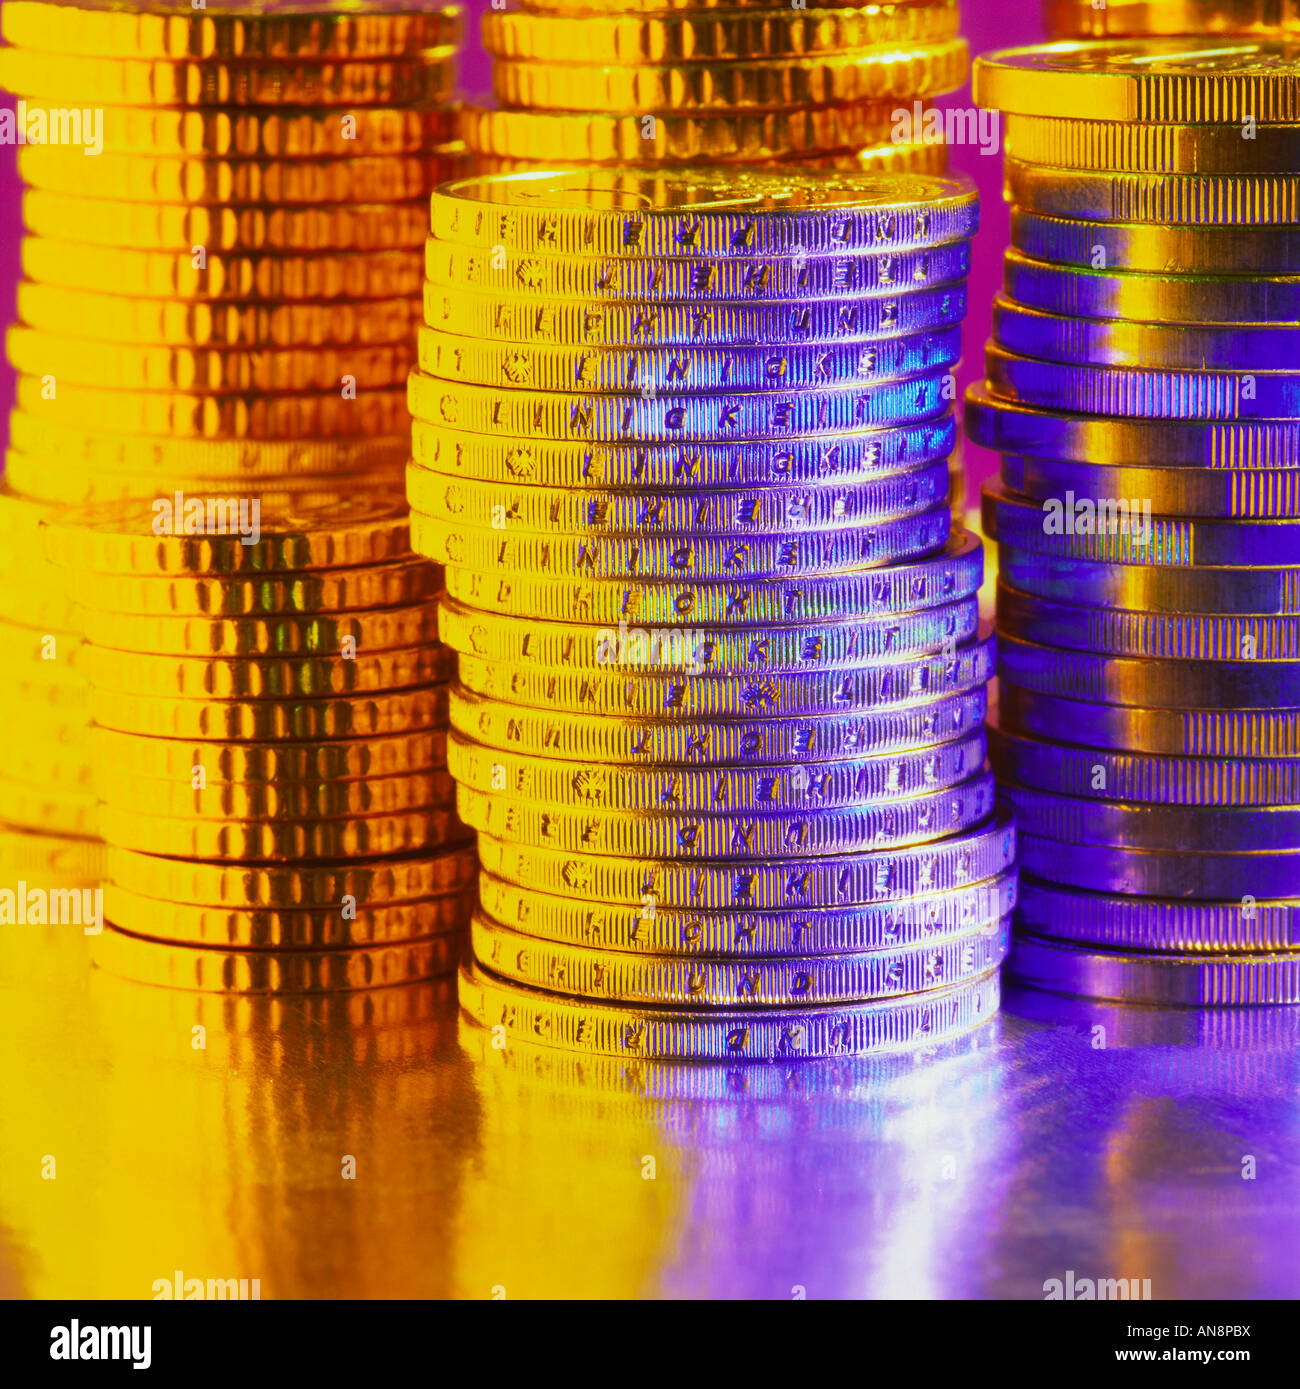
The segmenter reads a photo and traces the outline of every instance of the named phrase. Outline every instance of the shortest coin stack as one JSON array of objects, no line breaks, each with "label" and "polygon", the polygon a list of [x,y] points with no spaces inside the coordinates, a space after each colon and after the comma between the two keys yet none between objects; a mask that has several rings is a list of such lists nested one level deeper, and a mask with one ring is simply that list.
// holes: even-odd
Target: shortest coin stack
[{"label": "shortest coin stack", "polygon": [[581,1051],[642,1058],[763,1060],[911,1050],[969,1030],[993,1014],[1016,888],[1011,820],[995,808],[982,728],[994,643],[979,626],[980,544],[952,527],[947,497],[952,387],[976,194],[957,179],[684,171],[495,176],[444,185],[434,196],[429,303],[439,311],[421,340],[421,370],[411,378],[415,455],[408,479],[414,545],[448,570],[440,633],[460,654],[448,754],[464,819],[480,833],[483,902],[471,928],[476,964],[461,978],[464,1009],[484,1025]]},{"label": "shortest coin stack", "polygon": [[474,857],[455,814],[446,762],[447,652],[435,641],[437,570],[411,553],[404,506],[392,497],[296,509],[280,500],[263,511],[258,498],[177,498],[84,506],[45,526],[46,554],[65,571],[86,639],[79,658],[91,697],[91,742],[102,833],[109,846],[108,928],[95,942],[102,966],[143,982],[202,989],[322,991],[403,982],[446,972],[455,962],[472,900]]}]

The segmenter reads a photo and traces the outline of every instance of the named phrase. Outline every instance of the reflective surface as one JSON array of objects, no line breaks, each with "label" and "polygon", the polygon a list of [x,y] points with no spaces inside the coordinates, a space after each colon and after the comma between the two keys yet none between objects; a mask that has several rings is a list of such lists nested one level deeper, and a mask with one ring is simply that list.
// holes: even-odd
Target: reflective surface
[{"label": "reflective surface", "polygon": [[1048,1278],[1151,1278],[1153,1297],[1289,1297],[1300,1293],[1300,1163],[1297,1159],[1300,1010],[1210,1012],[1120,1008],[1008,988],[1003,1015],[975,1037],[918,1061],[686,1068],[583,1061],[514,1041],[495,1051],[490,1035],[461,1024],[448,985],[361,993],[327,1003],[251,1003],[132,986],[89,969],[85,938],[63,928],[0,927],[0,1048],[5,1071],[0,1119],[0,1297],[152,1297],[155,1279],[259,1278],[261,1297],[773,1297],[1041,1297]]}]

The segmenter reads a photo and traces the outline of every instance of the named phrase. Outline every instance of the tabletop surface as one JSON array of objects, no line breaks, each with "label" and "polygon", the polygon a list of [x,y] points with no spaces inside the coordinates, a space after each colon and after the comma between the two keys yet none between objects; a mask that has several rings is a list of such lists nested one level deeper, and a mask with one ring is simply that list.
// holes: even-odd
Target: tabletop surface
[{"label": "tabletop surface", "polygon": [[6,1071],[0,1108],[0,1297],[154,1297],[156,1280],[255,1279],[262,1299],[459,1297],[1042,1298],[1048,1279],[1150,1278],[1152,1298],[1292,1297],[1300,1293],[1300,1163],[1297,1159],[1300,1010],[1199,1011],[1121,1008],[1008,987],[1001,1016],[961,1043],[918,1057],[789,1065],[686,1067],[586,1060],[508,1039],[503,1049],[458,1016],[451,982],[315,1000],[240,999],[165,991],[115,980],[89,967],[86,938],[62,928],[5,926],[0,963],[0,1048]]}]

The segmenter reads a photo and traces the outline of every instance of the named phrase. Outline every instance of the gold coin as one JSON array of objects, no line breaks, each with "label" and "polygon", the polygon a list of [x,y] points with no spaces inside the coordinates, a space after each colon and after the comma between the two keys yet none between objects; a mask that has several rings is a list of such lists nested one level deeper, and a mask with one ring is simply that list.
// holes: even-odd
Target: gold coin
[{"label": "gold coin", "polygon": [[[95,162],[112,160],[130,175],[123,156],[137,157],[144,168],[163,157],[224,160],[311,159],[349,159],[366,156],[396,157],[429,153],[457,139],[459,115],[453,107],[340,109],[186,110],[110,106],[103,109],[103,145],[111,154],[95,156]],[[96,167],[94,178],[103,179],[103,168]]]},{"label": "gold coin", "polygon": [[0,618],[19,623],[40,633],[61,636],[78,633],[80,629],[80,616],[75,605],[68,595],[65,584],[49,581],[47,573],[41,573],[42,582],[26,588],[19,586],[19,576],[14,576],[14,582],[0,590]]},{"label": "gold coin", "polygon": [[[455,782],[445,769],[352,781],[251,783],[215,782],[199,790],[193,787],[193,773],[181,779],[158,779],[127,776],[117,767],[100,769],[97,788],[106,815],[114,821],[120,813],[182,821],[255,821],[275,825],[290,821],[331,821],[354,817],[399,816],[450,808],[455,801]],[[117,831],[109,829],[106,836],[113,837]]]},{"label": "gold coin", "polygon": [[818,956],[673,959],[649,957],[539,939],[521,934],[476,913],[471,924],[472,951],[480,965],[515,983],[581,998],[639,1006],[788,1008],[852,1003],[918,994],[975,977],[983,977],[1002,963],[1010,946],[1010,918],[952,939],[873,952]]},{"label": "gold coin", "polygon": [[181,393],[114,391],[54,382],[28,375],[18,375],[16,399],[20,409],[69,427],[95,419],[107,433],[219,440],[285,441],[296,438],[391,435],[410,425],[405,391],[382,388],[358,390],[355,396],[308,394],[268,396],[252,393],[205,397]]},{"label": "gold coin", "polygon": [[1015,115],[1166,124],[1240,125],[1249,120],[1265,126],[1300,123],[1300,92],[1292,49],[1285,39],[1271,36],[1265,40],[1225,39],[1209,43],[1199,37],[1074,42],[1010,49],[980,57],[975,64],[973,91],[975,104]]},{"label": "gold coin", "polygon": [[401,944],[321,951],[213,950],[156,941],[109,928],[92,938],[92,960],[98,968],[135,982],[170,988],[245,993],[312,993],[387,987],[433,977],[453,970],[464,946],[460,935],[449,933],[407,941]]},{"label": "gold coin", "polygon": [[802,9],[789,13],[679,13],[649,17],[587,13],[572,15],[485,12],[481,36],[485,50],[496,58],[534,60],[564,66],[576,55],[599,53],[610,65],[745,60],[754,57],[809,56],[894,45],[911,45],[952,38],[957,34],[959,18],[955,0],[934,0],[929,4],[884,4],[861,8]]},{"label": "gold coin", "polygon": [[387,815],[275,821],[194,821],[147,814],[115,806],[106,808],[99,825],[104,838],[113,844],[163,856],[225,862],[294,862],[306,859],[331,860],[357,856],[411,853],[462,844],[470,837],[452,808],[437,807]]},{"label": "gold coin", "polygon": [[66,722],[48,728],[27,726],[23,739],[7,759],[6,770],[15,780],[36,785],[57,785],[61,790],[90,794],[94,791],[87,724]]},{"label": "gold coin", "polygon": [[28,236],[21,243],[23,273],[41,283],[97,293],[112,285],[116,296],[175,299],[271,300],[390,299],[418,295],[423,279],[423,255],[405,251],[309,256],[204,252],[201,267],[191,247],[179,253],[92,246]]},{"label": "gold coin", "polygon": [[417,370],[408,378],[408,404],[417,422],[448,426],[470,433],[509,438],[517,444],[524,440],[579,441],[588,444],[718,443],[769,437],[831,438],[866,428],[914,425],[939,413],[947,376],[937,371],[908,379],[793,392],[745,391],[598,394],[489,387],[431,377]]},{"label": "gold coin", "polygon": [[790,257],[896,251],[941,245],[974,235],[978,220],[978,201],[973,183],[957,178],[879,176],[859,171],[835,180],[784,165],[775,169],[669,167],[655,170],[575,169],[556,171],[544,179],[503,176],[468,178],[441,187],[431,198],[433,236],[440,241],[521,255],[644,256],[772,255]]},{"label": "gold coin", "polygon": [[493,65],[493,91],[502,104],[515,107],[631,113],[664,110],[716,111],[750,108],[777,109],[930,97],[957,90],[967,79],[970,57],[964,39],[900,48],[881,47],[847,54],[720,63],[620,66],[541,64],[497,58]]},{"label": "gold coin", "polygon": [[374,737],[445,727],[448,715],[448,686],[437,685],[409,690],[335,698],[212,700],[144,695],[100,689],[93,690],[93,710],[96,723],[110,729],[148,736],[221,741],[287,742]]},{"label": "gold coin", "polygon": [[1021,209],[1048,215],[1119,223],[1200,224],[1211,226],[1272,225],[1290,226],[1300,222],[1300,174],[1184,175],[1042,168],[1008,157],[1004,167],[1006,196]]},{"label": "gold coin", "polygon": [[[181,347],[306,349],[326,346],[340,348],[407,343],[420,320],[420,305],[410,296],[349,303],[213,303],[144,299],[73,289],[21,280],[18,286],[18,318],[32,328],[65,335],[70,324],[78,325],[80,335],[114,344],[169,345]],[[305,440],[298,448],[322,450],[323,446]]]},{"label": "gold coin", "polygon": [[[801,152],[848,148],[888,140],[894,121],[890,105],[857,104],[791,111],[748,111],[722,116],[703,116],[674,112],[652,117],[514,109],[464,108],[460,126],[468,147],[477,154],[505,160],[551,163],[645,164],[662,160],[725,161],[787,156]],[[478,173],[494,172],[477,163]]]},{"label": "gold coin", "polygon": [[71,570],[109,574],[196,575],[297,573],[380,564],[410,558],[409,519],[401,494],[358,493],[341,507],[307,506],[259,513],[256,536],[239,526],[247,517],[225,499],[177,496],[148,499],[138,498],[86,507],[65,513],[45,526],[45,550],[52,562]]},{"label": "gold coin", "polygon": [[427,48],[459,43],[463,37],[463,10],[457,4],[423,10],[365,0],[345,13],[317,0],[296,0],[283,8],[246,4],[241,14],[196,8],[187,0],[165,0],[145,14],[124,3],[65,4],[55,0],[10,0],[0,20],[0,32],[9,44],[48,53],[84,54],[102,58],[218,58],[257,61],[286,58],[313,59],[414,57]]},{"label": "gold coin", "polygon": [[[775,158],[787,167],[802,171],[811,169],[850,173],[902,173],[943,174],[948,167],[948,150],[941,142],[912,141],[896,144],[890,142],[830,153],[796,156],[782,151],[745,156],[745,162]],[[480,175],[523,173],[550,173],[566,165],[589,165],[589,161],[523,159],[492,155],[479,155],[474,158],[474,167]],[[676,157],[651,154],[644,158],[609,161],[611,166],[631,167],[683,162]],[[723,162],[716,157],[692,162],[722,166]]]},{"label": "gold coin", "polygon": [[150,468],[139,472],[113,471],[58,455],[28,455],[11,450],[6,454],[5,475],[14,486],[40,502],[67,507],[137,498],[160,491],[160,478],[165,477],[167,487],[179,483],[192,494],[211,496],[230,491],[233,482],[242,490],[255,492],[263,506],[343,505],[354,498],[362,481],[385,491],[399,491],[403,480],[402,462],[409,453],[409,445],[400,447],[400,456],[363,473],[327,472],[318,476],[308,471],[276,475],[253,474],[245,478],[203,476],[185,469]]},{"label": "gold coin", "polygon": [[464,935],[473,912],[474,892],[468,891],[374,908],[360,908],[346,918],[338,906],[324,910],[281,908],[244,909],[171,902],[134,894],[112,884],[105,888],[105,915],[119,929],[155,940],[211,948],[245,950],[331,950],[384,945],[455,932]]},{"label": "gold coin", "polygon": [[357,907],[377,909],[463,891],[476,882],[477,860],[472,844],[438,854],[319,865],[249,866],[233,869],[217,864],[186,862],[110,847],[107,856],[109,878],[122,890],[164,902],[250,909],[289,909],[339,911],[350,897]]},{"label": "gold coin", "polygon": [[453,148],[444,159],[436,150],[425,156],[361,156],[328,160],[274,160],[154,157],[136,153],[106,153],[88,161],[76,147],[28,146],[19,152],[19,176],[30,186],[62,193],[125,198],[129,201],[226,205],[264,204],[279,205],[399,201],[426,196],[437,184],[464,171]]},{"label": "gold coin", "polygon": [[104,880],[106,867],[105,846],[97,839],[79,838],[36,832],[0,822],[0,873],[52,884],[97,885]]},{"label": "gold coin", "polygon": [[1026,164],[1058,168],[1164,174],[1194,174],[1295,173],[1300,164],[1300,125],[1265,125],[1248,134],[1240,125],[1200,125],[1048,118],[1012,115],[1007,118],[1005,145],[1008,155]]},{"label": "gold coin", "polygon": [[[96,688],[129,694],[142,691],[195,700],[299,700],[408,690],[446,682],[454,675],[454,652],[430,642],[420,646],[359,652],[354,658],[276,655],[267,657],[244,655],[230,657],[153,655],[90,645],[81,650],[77,667]],[[372,636],[376,615],[372,615],[368,630]]]},{"label": "gold coin", "polygon": [[83,642],[78,633],[51,633],[37,626],[3,617],[0,621],[0,641],[8,654],[19,662],[30,659],[41,676],[55,680],[72,679],[70,672],[78,659]]},{"label": "gold coin", "polygon": [[24,781],[7,775],[0,777],[0,820],[9,824],[58,836],[91,839],[99,837],[99,819],[96,801],[89,791]]},{"label": "gold coin", "polygon": [[162,779],[188,779],[200,765],[209,783],[224,782],[262,783],[354,780],[370,776],[389,777],[446,766],[447,731],[420,731],[378,739],[339,740],[323,743],[264,745],[201,742],[137,736],[100,728],[90,729],[88,742],[98,763],[129,776]]},{"label": "gold coin", "polygon": [[502,1035],[591,1056],[634,1058],[639,1066],[644,1060],[719,1062],[735,1061],[780,1062],[796,1058],[863,1056],[914,1051],[920,1046],[932,1046],[970,1031],[997,1012],[999,997],[998,971],[947,989],[869,1003],[822,1008],[681,1009],[591,1003],[505,981],[474,964],[463,966],[458,976],[460,1008],[482,1028],[503,1028]]},{"label": "gold coin", "polygon": [[260,249],[302,253],[331,250],[363,252],[421,248],[429,229],[428,199],[372,205],[327,205],[315,207],[209,207],[129,202],[28,188],[23,195],[23,225],[30,233],[60,241],[77,241],[94,245],[171,251],[200,245],[211,251],[256,251]]},{"label": "gold coin", "polygon": [[[1004,294],[1001,301],[1013,312],[1042,314],[1071,324],[1079,316],[1112,325],[1128,322],[1148,324],[1176,333],[1212,329],[1212,325],[1253,324],[1267,329],[1268,320],[1277,314],[1277,300],[1294,299],[1300,289],[1300,276],[1253,277],[1229,275],[1205,276],[1092,269],[1035,262],[1011,249],[1004,256]],[[1004,350],[994,342],[989,347],[999,365],[988,373],[1005,381]],[[1081,364],[1071,372],[1071,384],[1087,377],[1089,371]],[[1112,405],[1113,416],[1156,414],[1155,409],[1127,413]],[[1140,365],[1154,365],[1154,359],[1146,359]],[[1005,388],[993,392],[1008,398]],[[1196,413],[1189,400],[1188,415]]]},{"label": "gold coin", "polygon": [[4,481],[0,483],[0,523],[3,527],[6,543],[0,551],[0,565],[15,560],[23,569],[34,560],[43,557],[43,544],[40,528],[42,521],[51,514],[51,508],[28,495],[15,486],[6,469]]},{"label": "gold coin", "polygon": [[445,103],[453,98],[456,77],[454,48],[439,46],[421,51],[418,57],[400,61],[224,63],[205,61],[124,59],[108,62],[99,57],[42,52],[11,47],[0,49],[0,87],[21,96],[85,107],[116,106],[246,107],[289,106],[415,105]]},{"label": "gold coin", "polygon": [[896,903],[787,910],[749,909],[713,910],[706,907],[667,907],[657,903],[651,915],[642,904],[624,905],[570,899],[511,884],[484,871],[480,876],[479,891],[483,915],[524,935],[578,947],[588,947],[639,957],[653,956],[687,960],[723,956],[807,957],[866,953],[946,942],[994,925],[1016,907],[1019,883],[1014,867],[997,877]]},{"label": "gold coin", "polygon": [[[273,479],[281,490],[292,491],[291,478],[312,477],[324,482],[322,475],[345,476],[358,473],[380,476],[405,465],[410,453],[410,434],[359,440],[239,441],[197,442],[110,435],[59,425],[20,409],[8,416],[12,448],[35,460],[58,458],[60,466],[93,474],[101,471],[154,476],[151,486],[136,489],[136,495],[157,490],[158,475],[185,485],[188,480],[207,478],[216,493],[234,477],[251,486]],[[390,490],[397,496],[402,490],[400,478]]]},{"label": "gold coin", "polygon": [[1288,273],[1300,264],[1300,227],[1272,227],[1264,225],[1191,226],[1106,223],[1068,217],[1049,217],[1020,208],[1012,209],[1012,246],[1031,259],[1089,269],[1098,258],[1098,247],[1104,254],[1106,263],[1131,273],[1184,274],[1198,276],[1232,274],[1269,276]]},{"label": "gold coin", "polygon": [[608,348],[598,345],[557,347],[546,344],[497,344],[424,325],[418,335],[419,367],[428,376],[480,385],[521,386],[536,390],[648,393],[664,388],[709,391],[771,388],[789,390],[887,380],[937,366],[955,365],[959,346],[957,330],[860,344],[813,341],[798,345],[766,344],[728,348],[647,345]]},{"label": "gold coin", "polygon": [[738,485],[694,492],[661,490],[648,485],[631,493],[612,489],[570,491],[535,483],[485,481],[410,464],[407,471],[408,497],[419,511],[454,526],[496,530],[502,542],[510,534],[738,536],[753,538],[851,530],[862,524],[916,513],[942,500],[949,469],[938,463],[856,484],[829,480],[819,485],[770,483],[758,490]]},{"label": "gold coin", "polygon": [[76,638],[59,638],[61,659],[57,661],[34,660],[29,664],[24,661],[21,653],[0,696],[0,707],[8,714],[20,717],[49,745],[80,739],[90,720],[84,716],[88,686],[80,665],[80,659],[84,652],[76,649]]},{"label": "gold coin", "polygon": [[328,653],[337,653],[335,659],[346,664],[351,660],[348,653],[363,649],[370,613],[327,613],[316,615],[286,615],[277,617],[215,618],[191,618],[125,614],[88,609],[77,609],[80,628],[89,643],[129,653],[149,653],[228,658],[266,655],[323,657]]},{"label": "gold coin", "polygon": [[316,348],[303,350],[225,349],[117,345],[107,354],[103,342],[14,325],[6,335],[7,356],[14,369],[36,376],[48,375],[80,385],[133,391],[268,392],[302,393],[334,389],[349,374],[369,386],[387,387],[403,384],[416,358],[409,342],[374,347]]},{"label": "gold coin", "polygon": [[962,240],[909,252],[794,258],[757,255],[736,256],[592,257],[537,254],[512,259],[432,239],[426,244],[425,271],[427,284],[451,294],[471,290],[520,301],[532,298],[587,303],[671,302],[776,303],[789,308],[801,301],[841,297],[849,301],[867,296],[916,291],[962,281],[969,268],[969,242]]},{"label": "gold coin", "polygon": [[1281,34],[1300,32],[1300,9],[1295,0],[1214,0],[1209,6],[1202,0],[1105,0],[1105,4],[1094,4],[1092,0],[1045,0],[1042,17],[1049,35],[1056,38],[1198,36],[1208,40],[1212,36],[1225,35],[1276,38]]},{"label": "gold coin", "polygon": [[85,608],[87,632],[93,619],[98,629],[121,618],[130,631],[137,617],[159,617],[182,620],[207,620],[292,617],[343,618],[362,624],[371,610],[404,607],[434,598],[441,585],[435,568],[412,557],[386,564],[297,574],[176,578],[79,572],[69,573],[68,596]]}]

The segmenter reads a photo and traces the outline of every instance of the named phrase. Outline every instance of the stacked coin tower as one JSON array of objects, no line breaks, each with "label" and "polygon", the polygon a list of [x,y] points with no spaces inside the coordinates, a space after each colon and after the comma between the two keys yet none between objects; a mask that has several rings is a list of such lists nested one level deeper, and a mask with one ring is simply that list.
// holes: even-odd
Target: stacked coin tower
[{"label": "stacked coin tower", "polygon": [[1132,37],[1191,36],[1206,39],[1224,35],[1263,38],[1300,34],[1300,4],[1295,0],[1103,0],[1044,0],[1043,17],[1047,37],[1062,39]]},{"label": "stacked coin tower", "polygon": [[1014,967],[1027,978],[1063,991],[1132,1001],[1223,1004],[1300,1002],[1300,606],[1300,297],[1300,62],[1284,42],[1163,40],[1070,44],[996,54],[977,64],[977,100],[1008,113],[1006,175],[1014,228],[983,386],[968,401],[970,437],[1003,453],[1001,480],[985,490],[985,526],[999,541],[999,710],[990,753],[1020,827],[1023,879]]},{"label": "stacked coin tower", "polygon": [[19,321],[7,334],[8,357],[19,373],[0,508],[8,536],[0,592],[0,628],[18,662],[7,689],[24,734],[0,784],[1,857],[44,881],[99,882],[103,872],[87,745],[87,694],[78,663],[80,640],[57,570],[40,563],[39,520],[94,498],[200,496],[327,497],[401,488],[408,427],[401,386],[412,363],[429,189],[459,169],[451,95],[461,14],[364,0],[344,14],[314,0],[193,7],[188,0],[138,7],[112,0],[68,4],[15,0],[3,6],[0,85],[18,96],[13,123],[25,193]]},{"label": "stacked coin tower", "polygon": [[869,6],[774,7],[763,0],[729,0],[721,7],[701,0],[528,0],[524,5],[486,11],[482,24],[483,44],[493,60],[494,108],[466,108],[463,133],[483,173],[551,168],[576,163],[628,166],[810,160],[842,166],[941,173],[947,165],[942,137],[922,113],[922,100],[958,90],[966,80],[969,52],[958,34],[958,0],[913,0]]},{"label": "stacked coin tower", "polygon": [[1013,827],[994,805],[983,728],[993,638],[979,629],[980,542],[952,527],[945,492],[955,425],[950,408],[976,199],[968,185],[934,176],[589,171],[465,179],[435,192],[420,370],[411,377],[413,545],[447,567],[441,635],[460,655],[448,756],[463,818],[479,832],[482,905],[471,932],[477,961],[461,979],[464,1008],[485,1024],[602,1054],[714,1059],[863,1053],[908,1048],[960,1032],[993,1013],[1015,891]]},{"label": "stacked coin tower", "polygon": [[49,556],[68,576],[71,595],[82,603],[83,667],[91,690],[93,759],[111,879],[97,957],[108,969],[143,981],[203,989],[318,990],[397,982],[443,972],[455,965],[472,899],[474,862],[446,768],[448,650],[436,642],[435,568],[412,554],[406,507],[394,497],[256,508],[247,527],[197,532],[159,526],[158,505],[131,500],[76,508],[45,528]]}]

